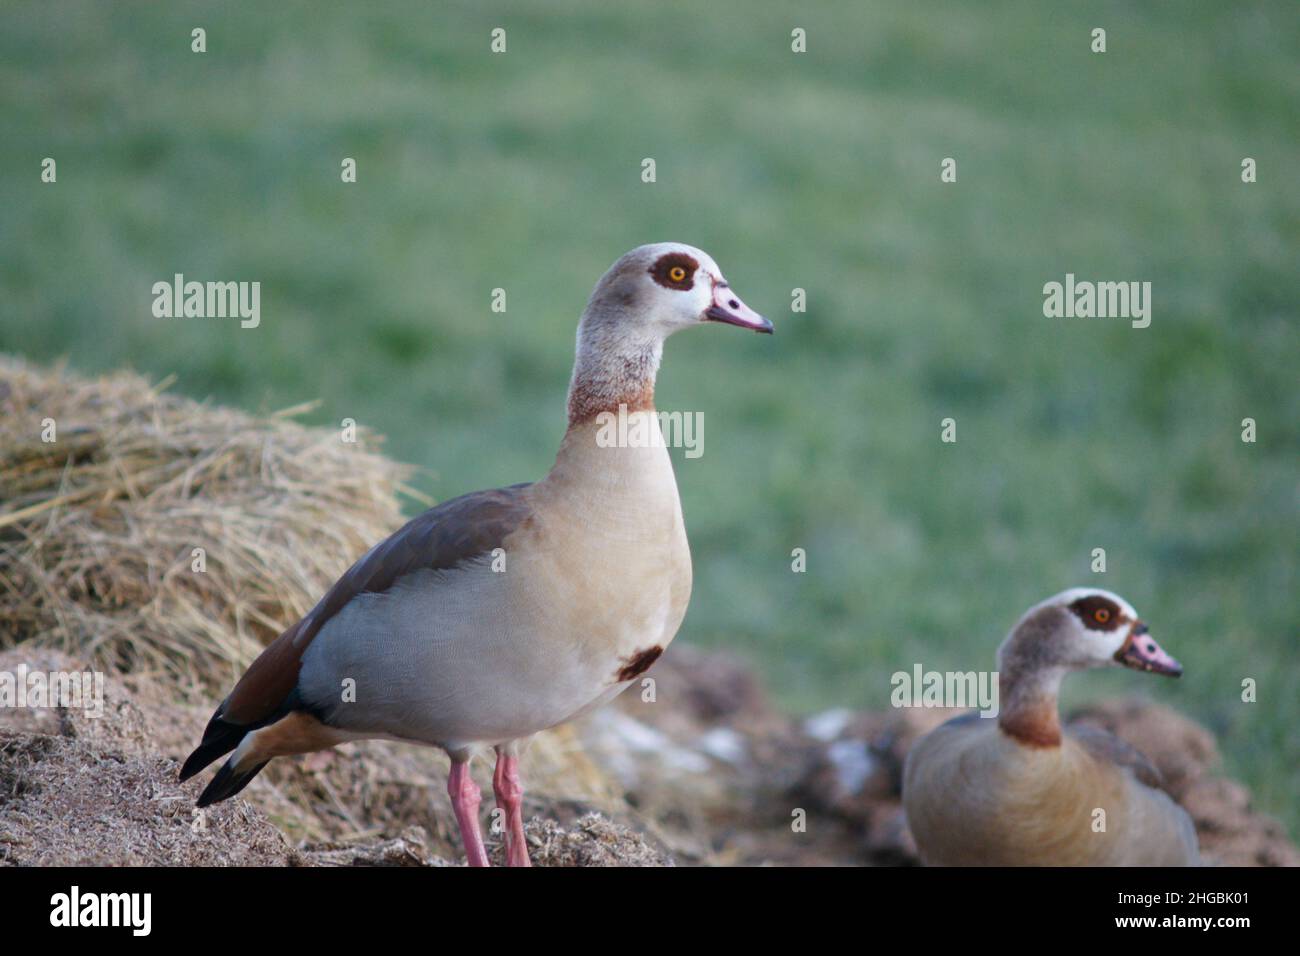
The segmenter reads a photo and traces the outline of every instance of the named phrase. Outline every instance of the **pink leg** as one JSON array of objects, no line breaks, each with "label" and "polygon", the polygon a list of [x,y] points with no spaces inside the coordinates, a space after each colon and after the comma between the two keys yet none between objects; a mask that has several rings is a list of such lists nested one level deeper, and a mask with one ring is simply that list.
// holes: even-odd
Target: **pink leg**
[{"label": "pink leg", "polygon": [[453,757],[448,782],[448,789],[466,852],[468,865],[485,867],[489,865],[480,829],[478,814],[480,803],[480,790],[470,775],[468,760],[459,760]]},{"label": "pink leg", "polygon": [[493,786],[496,803],[507,814],[506,831],[507,861],[509,866],[531,866],[528,853],[522,818],[522,801],[523,789],[519,778],[517,755],[498,747],[496,766],[493,779]]}]

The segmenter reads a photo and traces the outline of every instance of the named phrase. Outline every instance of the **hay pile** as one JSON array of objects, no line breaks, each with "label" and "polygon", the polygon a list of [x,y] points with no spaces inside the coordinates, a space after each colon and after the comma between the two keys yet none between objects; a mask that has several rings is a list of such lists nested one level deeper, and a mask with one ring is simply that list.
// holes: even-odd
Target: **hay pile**
[{"label": "hay pile", "polygon": [[[336,430],[304,428],[290,420],[307,405],[261,418],[167,394],[141,377],[125,372],[91,381],[0,356],[0,641],[10,646],[28,639],[58,646],[114,670],[167,672],[181,687],[207,689],[230,682],[272,636],[310,609],[322,592],[365,550],[401,523],[398,493],[409,472],[373,451],[377,439],[363,432],[356,443],[344,443]],[[195,549],[204,549],[206,571],[194,571]],[[41,439],[52,425],[54,442]]]}]

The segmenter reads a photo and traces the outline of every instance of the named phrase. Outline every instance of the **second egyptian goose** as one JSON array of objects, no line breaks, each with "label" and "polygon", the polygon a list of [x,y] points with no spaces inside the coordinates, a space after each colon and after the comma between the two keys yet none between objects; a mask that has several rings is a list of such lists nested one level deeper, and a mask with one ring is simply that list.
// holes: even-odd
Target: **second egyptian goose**
[{"label": "second egyptian goose", "polygon": [[951,720],[920,740],[906,757],[902,802],[920,853],[927,863],[941,865],[1044,865],[1179,866],[1199,863],[1197,839],[1191,817],[1160,788],[1160,774],[1138,751],[1105,732],[1089,728],[1060,728],[1057,697],[1062,678],[1077,669],[1115,665],[1177,677],[1183,668],[1159,646],[1131,606],[1112,592],[1073,588],[1029,609],[999,649],[999,713],[996,720],[973,713]]},{"label": "second egyptian goose", "polygon": [[[440,747],[452,757],[449,790],[470,865],[488,864],[478,820],[480,792],[467,770],[470,756],[481,745],[497,749],[494,794],[505,814],[508,863],[527,866],[516,743],[586,712],[616,696],[654,663],[677,632],[691,593],[691,562],[674,475],[654,407],[654,387],[664,342],[675,331],[715,321],[770,334],[773,325],[739,300],[710,256],[688,245],[663,243],[639,247],[619,258],[598,282],[581,317],[568,400],[568,426],[553,467],[542,481],[461,496],[422,514],[366,553],[305,616],[265,648],[221,704],[180,774],[186,780],[218,758],[231,754],[197,801],[200,807],[237,795],[273,757],[309,752],[360,738],[389,738]],[[611,443],[604,413],[622,414],[628,422],[624,435],[650,436],[650,441]]]}]

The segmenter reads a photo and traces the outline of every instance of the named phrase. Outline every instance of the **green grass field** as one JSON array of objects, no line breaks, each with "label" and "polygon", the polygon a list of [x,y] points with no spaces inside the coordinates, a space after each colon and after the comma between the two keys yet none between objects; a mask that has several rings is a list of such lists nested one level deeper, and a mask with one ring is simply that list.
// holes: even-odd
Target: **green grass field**
[{"label": "green grass field", "polygon": [[[900,3],[384,4],[119,4],[88,2],[8,4],[0,45],[0,349],[89,371],[129,365],[156,377],[176,372],[180,392],[259,410],[322,398],[317,423],[351,417],[390,436],[389,453],[424,466],[421,487],[436,498],[542,476],[559,441],[576,319],[595,280],[620,253],[643,242],[675,238],[711,251],[746,301],[778,324],[771,340],[715,326],[670,341],[658,390],[660,408],[705,412],[704,457],[675,460],[697,574],[683,639],[745,654],[790,708],[885,707],[893,670],[990,668],[995,647],[1025,607],[1071,584],[1107,586],[1132,601],[1188,672],[1180,683],[1116,671],[1074,679],[1066,703],[1103,695],[1152,694],[1218,732],[1228,768],[1300,833],[1300,667],[1296,594],[1297,314],[1300,301],[1300,8],[1293,3]],[[262,282],[262,324],[153,318],[151,285],[174,275]],[[1042,285],[1065,277],[1152,282],[1153,324],[1043,318]],[[489,30],[507,28],[508,53],[489,54]],[[1108,53],[1089,52],[1092,27],[1108,29]],[[208,53],[189,52],[192,27],[207,28]],[[340,183],[340,160],[357,158],[359,182]],[[958,159],[958,182],[939,182],[942,158]],[[57,158],[57,184],[39,182],[44,156]],[[808,312],[790,314],[792,288],[807,289]],[[1107,549],[1108,573],[1089,571],[1092,548]],[[958,442],[939,442],[943,417],[957,419]],[[808,30],[808,53],[790,52],[794,26]],[[1242,157],[1258,160],[1258,183],[1241,182]],[[507,289],[508,312],[489,311],[492,288]],[[1242,418],[1257,419],[1258,443],[1240,441]],[[808,550],[808,573],[790,572],[794,547]],[[1240,702],[1244,677],[1258,680],[1258,703]],[[658,182],[641,183],[642,158],[656,159]]]}]

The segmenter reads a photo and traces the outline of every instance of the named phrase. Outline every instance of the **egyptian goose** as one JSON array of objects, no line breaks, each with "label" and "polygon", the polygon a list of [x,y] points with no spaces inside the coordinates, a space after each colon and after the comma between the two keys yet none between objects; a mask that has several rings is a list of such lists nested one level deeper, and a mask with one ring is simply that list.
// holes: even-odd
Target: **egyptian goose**
[{"label": "egyptian goose", "polygon": [[[674,475],[652,399],[665,338],[681,329],[713,321],[771,334],[773,325],[739,300],[710,256],[688,245],[663,243],[638,247],[617,260],[597,283],[578,325],[575,363],[568,395],[568,426],[552,469],[542,481],[464,495],[423,513],[367,552],[305,616],[266,647],[218,708],[179,776],[184,781],[224,754],[231,754],[197,800],[200,808],[235,795],[274,757],[309,752],[357,739],[388,738],[439,747],[451,756],[449,791],[470,865],[488,865],[478,818],[480,792],[467,769],[476,748],[495,747],[494,794],[505,815],[509,865],[528,865],[517,763],[517,743],[540,731],[571,720],[614,698],[652,665],[675,635],[687,608],[692,582],[691,561]],[[622,410],[628,424],[621,445],[608,425]]]},{"label": "egyptian goose", "polygon": [[922,859],[933,865],[1197,865],[1198,842],[1190,816],[1160,788],[1160,774],[1138,751],[1102,730],[1080,727],[1060,728],[1057,699],[1060,683],[1069,671],[1116,664],[1177,678],[1183,667],[1158,645],[1131,606],[1113,593],[1073,588],[1029,609],[998,650],[1000,708],[996,721],[973,712],[949,721],[921,739],[910,751],[904,769],[903,804]]}]

